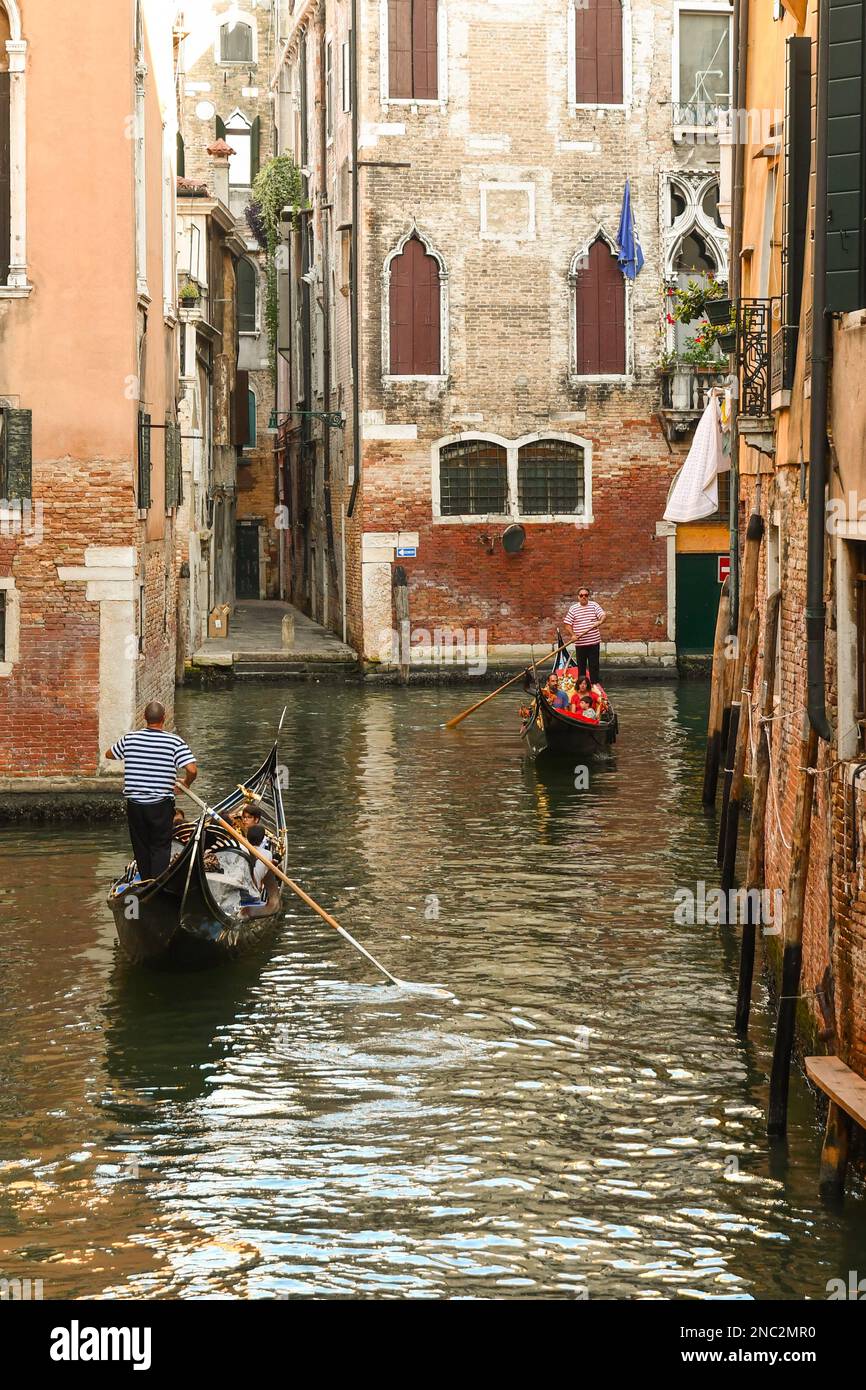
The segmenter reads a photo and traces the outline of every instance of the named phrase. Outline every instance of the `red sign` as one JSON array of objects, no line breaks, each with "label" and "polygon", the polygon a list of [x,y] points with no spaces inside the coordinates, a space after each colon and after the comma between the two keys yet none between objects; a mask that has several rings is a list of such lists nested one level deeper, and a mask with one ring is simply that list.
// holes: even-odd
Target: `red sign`
[{"label": "red sign", "polygon": [[718,567],[718,583],[721,584],[730,576],[730,555],[720,555],[717,557]]}]

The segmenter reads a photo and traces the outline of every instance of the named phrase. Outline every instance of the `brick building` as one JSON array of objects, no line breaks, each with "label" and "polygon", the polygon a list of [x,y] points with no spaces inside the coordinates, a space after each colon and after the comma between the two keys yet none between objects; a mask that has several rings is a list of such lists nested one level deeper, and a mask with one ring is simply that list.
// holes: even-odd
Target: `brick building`
[{"label": "brick building", "polygon": [[[211,323],[219,301],[236,294],[236,357],[231,366],[231,418],[214,427],[236,451],[225,463],[216,495],[212,478],[198,522],[201,541],[192,540],[191,587],[194,603],[190,617],[198,641],[209,605],[241,598],[266,598],[280,595],[274,448],[274,375],[266,322],[265,257],[244,215],[257,172],[273,156],[273,104],[269,81],[275,65],[275,12],[273,4],[211,0],[182,0],[178,22],[183,29],[178,86],[180,172],[192,188],[203,186],[215,194],[214,179],[220,180],[219,200],[233,219],[234,285],[212,296],[207,316]],[[180,228],[179,270],[188,265],[190,228]],[[227,166],[214,169],[212,151],[217,140],[228,147]],[[195,370],[188,356],[190,412],[202,413],[191,399]],[[201,543],[207,552],[197,580],[196,561]],[[188,466],[192,476],[196,466],[190,456]],[[215,527],[214,512],[224,513]],[[191,445],[190,455],[202,446]]]},{"label": "brick building", "polygon": [[[866,266],[861,233],[866,197],[862,174],[865,109],[861,79],[866,64],[861,11],[855,31],[845,28],[853,12],[830,0],[828,138],[828,228],[825,275],[813,268],[817,169],[815,99],[818,40],[817,7],[789,0],[777,16],[751,6],[746,104],[750,111],[780,113],[770,140],[756,131],[745,145],[742,313],[758,315],[745,381],[767,391],[766,417],[748,421],[741,447],[741,515],[758,509],[766,522],[758,596],[762,632],[767,594],[781,590],[770,804],[766,826],[766,883],[783,889],[787,914],[792,873],[795,806],[804,775],[804,737],[812,720],[820,730],[810,828],[810,856],[802,939],[801,1020],[808,1033],[827,1024],[815,992],[823,987],[836,1032],[830,1046],[861,1075],[866,1075],[866,884],[862,829],[866,798],[861,783],[866,713],[866,553],[863,377],[866,370]],[[826,294],[830,383],[826,398],[826,440],[819,420],[814,434],[813,307]],[[820,603],[809,601],[809,518],[816,511],[821,548],[811,541]],[[826,452],[826,466],[811,500],[812,475]],[[755,691],[765,676],[760,652]],[[807,677],[811,658],[814,678],[811,693]]]},{"label": "brick building", "polygon": [[[727,276],[727,241],[718,210],[717,112],[730,103],[731,11],[723,4],[659,7],[646,0],[539,0],[531,7],[463,0],[357,0],[358,35],[351,35],[351,0],[298,0],[281,5],[277,114],[279,145],[302,167],[306,204],[290,233],[282,292],[278,406],[291,413],[278,441],[288,519],[283,566],[287,595],[373,659],[391,659],[395,580],[405,579],[414,643],[439,628],[485,631],[492,651],[547,641],[579,583],[589,581],[608,611],[608,659],[663,665],[675,662],[678,570],[685,566],[678,604],[686,610],[696,591],[691,555],[714,562],[728,541],[724,518],[696,532],[661,522],[668,491],[715,372],[689,360],[677,326],[667,323],[665,290],[692,277]],[[646,265],[630,284],[616,260],[618,224],[627,178]],[[703,628],[711,624],[718,582],[715,573],[702,590]],[[353,315],[358,323],[355,372],[352,359]]]},{"label": "brick building", "polygon": [[155,1],[70,8],[17,0],[0,2],[0,499],[0,777],[54,786],[104,770],[101,754],[155,696],[172,709],[175,665],[176,588],[173,554],[177,496],[175,471],[177,343],[174,261],[174,47],[171,8]]}]

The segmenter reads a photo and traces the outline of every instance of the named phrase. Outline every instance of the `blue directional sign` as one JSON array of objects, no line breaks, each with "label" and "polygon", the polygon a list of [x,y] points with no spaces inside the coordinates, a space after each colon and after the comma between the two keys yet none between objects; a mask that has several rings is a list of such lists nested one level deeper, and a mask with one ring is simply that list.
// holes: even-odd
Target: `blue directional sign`
[{"label": "blue directional sign", "polygon": [[417,547],[412,546],[396,547],[396,558],[416,558],[417,554]]}]

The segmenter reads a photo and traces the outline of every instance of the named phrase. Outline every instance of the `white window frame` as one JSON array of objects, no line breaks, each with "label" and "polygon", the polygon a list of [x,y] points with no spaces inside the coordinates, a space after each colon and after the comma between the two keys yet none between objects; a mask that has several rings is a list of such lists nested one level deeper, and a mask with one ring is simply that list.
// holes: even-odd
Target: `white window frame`
[{"label": "white window frame", "polygon": [[239,120],[247,127],[246,136],[249,142],[248,147],[248,161],[250,178],[245,182],[238,182],[232,179],[232,165],[239,157],[239,151],[229,157],[229,171],[228,176],[230,188],[248,188],[252,186],[252,135],[253,123],[237,106],[232,112],[229,118],[224,122],[226,142],[231,146],[232,126],[235,121]]},{"label": "white window frame", "polygon": [[601,239],[608,247],[611,254],[616,257],[618,248],[614,239],[599,223],[591,236],[575,253],[570,263],[568,276],[569,312],[569,379],[572,384],[605,384],[609,383],[634,384],[634,339],[632,306],[633,284],[624,276],[625,371],[621,373],[597,374],[578,373],[577,368],[577,316],[576,295],[577,277],[581,267],[595,241]]},{"label": "white window frame", "polygon": [[325,117],[326,145],[329,147],[333,145],[335,132],[335,80],[334,45],[333,36],[326,36],[325,45],[325,71],[324,75],[325,103],[326,108]]},{"label": "white window frame", "polygon": [[22,36],[21,18],[17,0],[0,0],[9,21],[10,37],[6,42],[10,83],[10,239],[9,268],[6,283],[0,285],[0,299],[22,298],[31,294],[32,286],[27,279],[27,232],[26,209],[27,177],[26,102],[26,60],[28,43]]},{"label": "white window frame", "polygon": [[[443,256],[436,248],[431,237],[421,230],[413,219],[411,227],[406,231],[385,258],[382,274],[382,308],[381,312],[382,334],[382,379],[384,386],[408,382],[444,383],[449,375],[449,314],[448,274]],[[413,236],[422,242],[426,253],[437,262],[439,269],[440,297],[440,372],[436,374],[391,374],[390,349],[390,288],[392,263],[401,254]]]},{"label": "white window frame", "polygon": [[622,42],[623,68],[622,72],[623,100],[618,103],[589,103],[577,101],[576,59],[576,10],[582,7],[579,0],[568,0],[566,49],[567,65],[567,100],[571,114],[587,110],[606,110],[626,112],[630,109],[632,101],[633,69],[632,56],[632,19],[631,0],[622,0]]},{"label": "white window frame", "polygon": [[[254,272],[254,329],[238,329],[239,336],[246,338],[258,337],[261,332],[261,278],[259,268],[251,255],[240,256],[240,260],[248,263]],[[238,312],[238,322],[240,316]]]},{"label": "white window frame", "polygon": [[[489,432],[467,431],[443,437],[435,441],[431,448],[431,477],[432,515],[434,523],[444,525],[511,524],[519,522],[525,525],[542,524],[568,524],[583,527],[593,524],[592,503],[592,441],[583,437],[555,430],[541,430],[512,440]],[[452,443],[482,441],[496,444],[506,450],[508,512],[502,513],[443,515],[441,509],[440,454],[442,449]],[[580,513],[520,515],[519,506],[518,465],[520,448],[542,440],[557,440],[578,446],[583,450],[584,478],[584,511]]]},{"label": "white window frame", "polygon": [[259,422],[259,393],[252,381],[248,381],[248,398],[247,409],[249,415],[249,397],[251,394],[255,402],[256,424],[256,433],[254,439],[244,446],[244,450],[254,451],[258,446],[258,439],[261,428]]},{"label": "white window frame", "polygon": [[[536,186],[534,182],[483,181],[479,185],[479,204],[480,238],[485,241],[504,242],[526,242],[536,240],[537,233],[536,210]],[[525,233],[515,234],[490,231],[487,224],[488,209],[487,202],[490,191],[523,192],[528,193],[528,228]]]},{"label": "white window frame", "polygon": [[[220,66],[230,69],[243,69],[259,63],[257,25],[254,16],[233,6],[230,10],[215,17],[214,61]],[[233,27],[241,23],[252,31],[252,58],[240,60],[234,59],[223,59],[221,51],[221,30],[226,23]]]},{"label": "white window frame", "polygon": [[402,98],[390,97],[388,0],[379,0],[380,74],[380,101],[383,108],[394,106],[417,108],[445,107],[448,99],[447,10],[446,0],[437,0],[437,79],[438,97],[421,99],[414,97]]},{"label": "white window frame", "polygon": [[0,661],[0,678],[12,675],[14,666],[20,660],[20,593],[17,589],[14,577],[2,576],[0,580],[0,591],[6,592],[5,633],[5,646],[4,659]]},{"label": "white window frame", "polygon": [[[675,0],[674,8],[672,38],[671,98],[674,107],[681,105],[680,78],[680,20],[682,14],[705,13],[714,13],[728,16],[729,56],[729,81],[733,87],[734,75],[734,61],[733,6],[718,0]],[[674,133],[675,141],[695,130],[703,131],[718,128],[714,126],[675,126]],[[729,106],[733,105],[733,90],[728,93]]]},{"label": "white window frame", "polygon": [[341,42],[341,106],[344,114],[351,112],[351,30],[350,36]]}]

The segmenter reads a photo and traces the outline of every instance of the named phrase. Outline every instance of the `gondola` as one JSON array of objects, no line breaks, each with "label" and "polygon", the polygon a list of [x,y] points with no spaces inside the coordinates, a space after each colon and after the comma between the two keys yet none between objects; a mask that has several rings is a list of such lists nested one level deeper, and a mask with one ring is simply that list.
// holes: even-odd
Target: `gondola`
[{"label": "gondola", "polygon": [[[112,886],[109,900],[122,950],[135,963],[159,969],[197,969],[215,965],[255,950],[270,933],[281,915],[282,887],[274,886],[262,908],[257,907],[255,916],[245,916],[241,908],[254,892],[250,861],[245,851],[206,816],[180,829],[173,859],[160,878],[141,882],[132,864]],[[226,819],[246,803],[255,802],[272,845],[275,863],[285,866],[286,829],[276,743],[260,769],[213,808]]]},{"label": "gondola", "polygon": [[[546,750],[553,754],[584,758],[602,754],[615,743],[618,733],[618,718],[612,708],[597,722],[591,722],[555,709],[545,697],[540,683],[536,683],[532,705],[521,726],[521,734],[531,751],[536,754]],[[551,665],[551,673],[567,671],[574,661],[566,649],[558,652]],[[562,635],[557,633],[557,649],[564,646]]]}]

